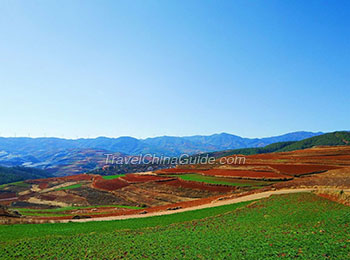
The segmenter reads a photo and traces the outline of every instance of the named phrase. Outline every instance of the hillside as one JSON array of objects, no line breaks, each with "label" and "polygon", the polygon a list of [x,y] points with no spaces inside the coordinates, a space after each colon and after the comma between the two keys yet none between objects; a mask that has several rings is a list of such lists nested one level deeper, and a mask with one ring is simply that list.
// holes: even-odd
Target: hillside
[{"label": "hillside", "polygon": [[51,175],[45,171],[40,169],[23,167],[4,167],[0,166],[0,184],[10,183],[20,181],[31,179],[46,178],[51,177]]},{"label": "hillside", "polygon": [[247,155],[251,155],[265,153],[275,152],[296,142],[292,141],[288,141],[290,142],[280,142],[271,144],[264,147],[252,148],[247,148],[237,149],[222,151],[207,153],[199,154],[202,156],[206,156],[207,154],[210,158],[212,156],[217,158],[231,155],[236,154]]},{"label": "hillside", "polygon": [[278,150],[278,152],[289,151],[304,149],[309,148],[316,146],[327,146],[346,145],[350,145],[350,132],[344,131],[341,131],[337,132],[329,133],[318,136],[313,137],[293,143]]},{"label": "hillside", "polygon": [[249,155],[268,153],[277,152],[282,152],[299,150],[304,149],[311,148],[315,146],[329,146],[346,145],[350,145],[350,132],[346,131],[339,131],[316,136],[299,141],[279,142],[275,143],[265,146],[266,147],[250,148],[237,149],[222,151],[201,154],[201,156],[207,156],[205,155],[213,156],[217,158],[236,154]]}]

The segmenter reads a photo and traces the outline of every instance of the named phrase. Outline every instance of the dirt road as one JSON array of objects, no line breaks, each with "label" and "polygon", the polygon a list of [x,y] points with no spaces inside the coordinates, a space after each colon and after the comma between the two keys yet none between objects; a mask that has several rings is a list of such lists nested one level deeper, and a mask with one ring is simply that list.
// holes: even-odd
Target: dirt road
[{"label": "dirt road", "polygon": [[64,220],[60,221],[61,223],[74,222],[78,222],[101,221],[105,221],[118,220],[127,219],[142,218],[156,216],[168,215],[183,212],[201,209],[231,204],[242,202],[255,200],[259,199],[266,198],[272,195],[286,194],[304,192],[310,192],[314,189],[303,188],[305,189],[285,189],[272,191],[268,191],[249,195],[237,198],[230,199],[224,200],[218,200],[213,202],[209,204],[205,204],[197,206],[191,207],[175,210],[169,210],[165,211],[153,212],[145,214],[138,214],[130,215],[114,216],[97,218],[85,219],[76,219]]}]

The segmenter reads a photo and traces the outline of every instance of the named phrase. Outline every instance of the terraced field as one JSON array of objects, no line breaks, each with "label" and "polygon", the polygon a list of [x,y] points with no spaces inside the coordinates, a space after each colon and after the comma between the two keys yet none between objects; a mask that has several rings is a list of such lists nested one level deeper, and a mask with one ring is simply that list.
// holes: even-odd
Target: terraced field
[{"label": "terraced field", "polygon": [[[19,212],[22,216],[21,218],[12,218],[0,217],[1,223],[36,223],[50,220],[93,217],[99,217],[111,215],[122,215],[135,213],[134,210],[139,209],[170,205],[169,207],[175,203],[191,201],[196,199],[207,198],[233,192],[235,187],[219,185],[214,185],[193,181],[185,181],[172,177],[149,174],[142,175],[138,174],[114,175],[110,176],[88,175],[82,175],[54,178],[30,180],[24,182],[5,185],[0,192],[0,204],[8,207],[13,211]],[[87,208],[91,209],[67,211],[61,209],[74,208]],[[114,206],[111,208],[101,207],[104,205],[109,205]]]},{"label": "terraced field", "polygon": [[275,196],[251,203],[237,204],[157,217],[119,221],[57,224],[0,226],[0,259],[7,259],[11,258],[24,259],[138,259],[148,258],[153,259],[274,259],[278,258],[325,259],[350,259],[350,230],[348,226],[350,222],[350,208],[312,194],[300,193]]},{"label": "terraced field", "polygon": [[181,179],[187,181],[191,181],[207,183],[211,184],[224,185],[240,187],[251,187],[255,188],[259,187],[273,184],[274,182],[265,181],[245,180],[228,178],[224,178],[209,176],[202,175],[193,173],[188,173],[190,174],[173,175],[173,176]]},{"label": "terraced field", "polygon": [[[345,190],[350,188],[349,162],[350,146],[343,146],[339,147],[318,147],[299,151],[252,155],[246,157],[246,164],[180,165],[176,168],[164,169],[143,174],[131,174],[102,176],[94,174],[84,174],[72,176],[31,180],[10,184],[2,185],[0,189],[0,204],[23,214],[21,218],[7,218],[8,216],[0,217],[0,223],[37,223],[43,221],[58,220],[85,217],[95,218],[99,217],[118,216],[129,214],[139,214],[144,211],[165,210],[173,208],[180,208],[212,202],[216,200],[245,195],[249,193],[257,193],[268,190],[297,188],[322,189],[329,186],[339,190]],[[68,212],[53,213],[42,210],[54,208],[80,207],[91,207],[91,209]],[[100,208],[104,205],[126,206],[143,208],[138,211],[136,209],[115,207],[112,209]],[[350,195],[345,191],[341,199],[350,205]],[[334,196],[333,191],[327,192],[321,190],[317,192]],[[23,208],[36,210],[40,211],[23,211]]]},{"label": "terraced field", "polygon": [[116,175],[110,175],[102,176],[103,179],[107,180],[111,180],[117,178],[119,178],[125,176],[125,174],[120,174]]},{"label": "terraced field", "polygon": [[217,159],[215,164],[209,165],[181,165],[176,168],[158,170],[157,172],[164,175],[196,173],[209,176],[238,178],[261,180],[290,180],[297,177],[325,172],[331,170],[339,169],[350,166],[350,146],[325,146],[321,147],[316,147],[308,149],[289,152],[271,153],[251,155],[245,157],[245,164],[228,164],[230,163],[221,164],[220,161],[225,158],[224,162],[228,162],[230,157],[234,158],[237,155],[228,156]]}]

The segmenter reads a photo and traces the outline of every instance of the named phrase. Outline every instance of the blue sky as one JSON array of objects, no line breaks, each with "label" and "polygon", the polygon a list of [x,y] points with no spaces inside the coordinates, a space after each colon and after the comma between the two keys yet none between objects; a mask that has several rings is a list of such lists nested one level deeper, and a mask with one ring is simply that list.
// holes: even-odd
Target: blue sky
[{"label": "blue sky", "polygon": [[109,136],[114,137],[127,135],[140,138],[163,135],[173,135],[177,136],[226,132],[246,137],[259,137],[276,135],[298,130],[321,131],[348,130],[350,106],[350,1],[152,1],[12,1],[0,0],[0,109],[1,113],[0,136],[31,136],[84,137]]}]

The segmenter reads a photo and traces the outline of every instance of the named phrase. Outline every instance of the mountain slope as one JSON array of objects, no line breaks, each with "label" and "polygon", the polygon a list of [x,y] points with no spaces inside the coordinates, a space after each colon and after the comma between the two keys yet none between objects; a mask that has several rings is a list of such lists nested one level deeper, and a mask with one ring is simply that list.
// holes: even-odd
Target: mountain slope
[{"label": "mountain slope", "polygon": [[341,132],[336,132],[324,134],[319,136],[312,137],[304,140],[298,141],[283,148],[279,150],[279,152],[296,150],[310,148],[314,146],[331,145],[331,146],[336,145],[350,145],[350,132],[344,131],[339,131]]},{"label": "mountain slope", "polygon": [[209,156],[220,157],[232,155],[236,154],[249,155],[265,153],[278,152],[282,152],[291,151],[309,148],[316,146],[327,146],[346,145],[350,145],[350,132],[345,131],[341,131],[337,132],[334,132],[312,137],[299,141],[278,142],[268,145],[264,147],[250,148],[237,149],[200,154],[205,157],[208,153]]},{"label": "mountain slope", "polygon": [[38,169],[34,168],[20,167],[4,167],[0,166],[0,184],[10,183],[24,180],[31,179],[45,178],[52,177],[52,175],[43,170]]}]

